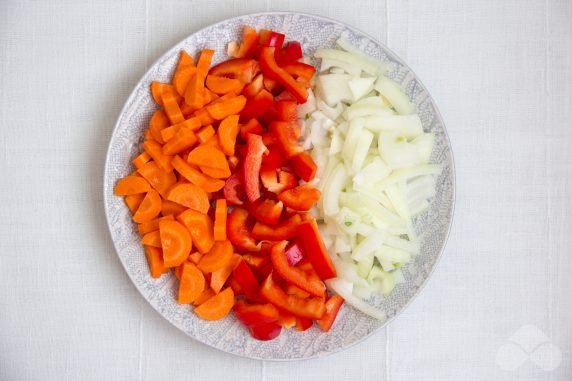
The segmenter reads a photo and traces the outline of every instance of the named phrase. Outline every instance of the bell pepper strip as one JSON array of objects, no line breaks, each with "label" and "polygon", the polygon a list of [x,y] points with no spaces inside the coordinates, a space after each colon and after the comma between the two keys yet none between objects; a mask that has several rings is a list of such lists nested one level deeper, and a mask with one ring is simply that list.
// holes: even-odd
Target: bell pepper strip
[{"label": "bell pepper strip", "polygon": [[235,207],[227,217],[227,239],[229,239],[236,249],[249,252],[259,252],[261,249],[261,244],[256,242],[247,226],[247,220],[249,216],[247,211],[239,207]]},{"label": "bell pepper strip", "polygon": [[297,105],[295,101],[282,100],[275,103],[277,112],[276,115],[279,120],[289,122],[297,123]]},{"label": "bell pepper strip", "polygon": [[246,123],[240,127],[240,135],[242,139],[246,141],[246,137],[248,133],[259,134],[257,135],[263,134],[264,130],[262,126],[258,121],[256,118],[252,118]]},{"label": "bell pepper strip", "polygon": [[279,310],[273,305],[268,303],[262,304],[255,304],[249,303],[243,300],[239,300],[233,308],[237,317],[244,325],[248,327],[277,322],[279,317]]},{"label": "bell pepper strip", "polygon": [[243,177],[241,173],[235,171],[226,181],[223,190],[224,196],[228,203],[232,205],[243,205],[244,188],[243,181]]},{"label": "bell pepper strip", "polygon": [[275,322],[265,324],[257,325],[249,328],[252,336],[256,339],[263,341],[272,340],[280,335],[282,329],[281,325]]},{"label": "bell pepper strip", "polygon": [[284,205],[289,208],[298,211],[306,211],[310,210],[315,203],[319,200],[321,193],[318,189],[311,185],[307,183],[285,191],[278,195],[278,199],[283,202]]},{"label": "bell pepper strip", "polygon": [[251,233],[252,237],[261,240],[278,241],[292,239],[297,235],[297,226],[301,223],[302,219],[299,214],[295,214],[283,223],[277,226],[268,225],[261,222],[256,222]]},{"label": "bell pepper strip", "polygon": [[315,275],[308,273],[297,267],[289,265],[285,252],[288,242],[289,241],[282,241],[272,246],[271,258],[274,269],[282,279],[302,289],[315,296],[323,297],[326,290],[324,283]]},{"label": "bell pepper strip", "polygon": [[261,221],[267,224],[275,225],[278,224],[283,210],[283,203],[280,201],[276,202],[276,201],[268,199],[263,200],[259,199],[250,205],[249,211],[252,215],[257,221]]},{"label": "bell pepper strip", "polygon": [[266,29],[262,29],[259,33],[259,44],[263,47],[274,47],[280,49],[282,46],[285,39],[285,35],[281,33]]},{"label": "bell pepper strip", "polygon": [[344,301],[343,298],[338,295],[332,295],[327,301],[325,305],[326,308],[326,312],[322,318],[317,320],[316,321],[318,325],[323,331],[328,332],[332,326]]},{"label": "bell pepper strip", "polygon": [[315,68],[311,65],[306,64],[301,62],[296,62],[294,63],[287,64],[281,67],[287,72],[298,79],[301,78],[307,81],[311,80],[315,73]]},{"label": "bell pepper strip", "polygon": [[299,224],[297,228],[297,233],[305,253],[307,257],[312,264],[315,271],[322,280],[332,278],[336,276],[336,272],[324,243],[319,233],[316,221],[312,218]]},{"label": "bell pepper strip", "polygon": [[296,320],[297,320],[296,316],[290,313],[283,310],[280,310],[279,315],[279,324],[284,328],[288,329],[296,326]]},{"label": "bell pepper strip", "polygon": [[[264,187],[269,191],[278,194],[286,190],[294,188],[298,185],[298,179],[294,175],[287,171],[283,170],[278,170],[264,166],[265,167],[261,167],[260,176]],[[265,161],[265,166],[266,164],[266,158]]]},{"label": "bell pepper strip", "polygon": [[291,266],[295,266],[297,264],[304,258],[304,254],[299,244],[296,242],[286,249],[285,254],[287,260],[289,265]]},{"label": "bell pepper strip", "polygon": [[285,90],[273,98],[276,100],[274,101],[291,100],[296,101],[296,99],[289,91]]},{"label": "bell pepper strip", "polygon": [[237,47],[236,51],[232,51],[230,55],[235,58],[251,57],[254,53],[256,49],[259,40],[259,36],[255,29],[249,26],[246,26],[243,28],[242,41],[239,47]]},{"label": "bell pepper strip", "polygon": [[285,65],[291,64],[296,62],[303,57],[302,48],[300,43],[296,41],[291,41],[286,43],[283,48],[279,51],[277,59],[277,63],[282,67]]},{"label": "bell pepper strip", "polygon": [[254,274],[247,263],[241,260],[238,264],[233,271],[233,276],[236,281],[244,293],[247,299],[252,301],[256,301],[260,300],[259,293],[260,285]]},{"label": "bell pepper strip", "polygon": [[263,88],[258,94],[253,97],[248,99],[245,105],[240,114],[242,120],[248,120],[252,118],[259,118],[273,106],[274,102],[273,95],[269,92]]},{"label": "bell pepper strip", "polygon": [[308,92],[304,85],[296,81],[290,74],[277,65],[275,58],[275,47],[266,47],[261,50],[260,57],[260,67],[265,77],[268,77],[277,81],[284,86],[287,90],[291,92],[299,103],[305,103],[308,96]]},{"label": "bell pepper strip", "polygon": [[245,254],[241,256],[243,260],[248,263],[248,265],[255,269],[260,269],[264,266],[270,262],[270,257],[267,255],[261,255]]},{"label": "bell pepper strip", "polygon": [[270,131],[276,136],[278,145],[284,152],[287,158],[290,158],[304,152],[303,148],[298,143],[298,139],[300,135],[300,128],[296,122],[274,121],[269,124]]},{"label": "bell pepper strip", "polygon": [[255,96],[262,90],[264,86],[264,81],[263,83],[264,78],[262,74],[260,73],[251,82],[245,86],[242,92],[242,95],[244,95],[248,98],[251,98]]},{"label": "bell pepper strip", "polygon": [[[307,298],[311,295],[309,293],[296,286],[292,284],[287,284],[286,287],[286,293],[289,295],[293,295],[297,296],[301,298]],[[304,269],[302,269],[306,271],[308,270]]]},{"label": "bell pepper strip", "polygon": [[277,307],[293,314],[299,317],[305,317],[311,319],[318,319],[322,318],[325,312],[325,304],[322,298],[312,297],[304,299],[291,295],[287,295],[273,280],[273,276],[271,273],[264,282],[260,290],[260,293],[263,298]]},{"label": "bell pepper strip", "polygon": [[269,148],[269,152],[267,156],[265,157],[263,165],[268,168],[273,168],[278,169],[284,166],[288,161],[284,156],[282,152],[276,147],[271,147],[273,148]]},{"label": "bell pepper strip", "polygon": [[264,84],[264,88],[269,92],[274,95],[276,95],[282,91],[283,87],[281,83],[276,80],[269,77],[264,77],[263,84]]},{"label": "bell pepper strip", "polygon": [[311,319],[299,317],[296,320],[296,327],[297,331],[305,331],[313,326],[313,322]]},{"label": "bell pepper strip", "polygon": [[260,198],[260,183],[259,178],[263,155],[267,154],[268,150],[264,144],[260,135],[248,134],[247,137],[247,153],[244,162],[243,174],[244,178],[244,183],[246,195],[249,201],[253,202]]},{"label": "bell pepper strip", "polygon": [[317,170],[317,166],[311,156],[307,152],[303,152],[291,158],[289,163],[295,174],[305,181],[308,182],[314,179]]},{"label": "bell pepper strip", "polygon": [[263,143],[268,147],[276,144],[276,139],[274,135],[270,133],[267,132],[262,134]]},{"label": "bell pepper strip", "polygon": [[226,61],[225,61],[217,65],[210,69],[209,74],[219,76],[238,79],[243,83],[246,84],[250,83],[255,76],[259,73],[260,69],[258,62],[254,59],[242,58],[238,58]]}]

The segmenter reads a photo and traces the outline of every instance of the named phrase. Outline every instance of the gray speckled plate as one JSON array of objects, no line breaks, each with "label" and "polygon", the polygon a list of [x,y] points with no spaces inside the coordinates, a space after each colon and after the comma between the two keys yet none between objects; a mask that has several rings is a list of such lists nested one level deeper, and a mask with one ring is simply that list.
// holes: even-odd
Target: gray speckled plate
[{"label": "gray speckled plate", "polygon": [[[226,352],[255,359],[291,360],[322,356],[343,349],[364,339],[379,329],[404,309],[427,281],[445,245],[452,220],[454,200],[454,171],[452,153],[443,122],[431,97],[412,71],[393,53],[374,39],[355,29],[336,21],[306,14],[286,13],[264,13],[243,16],[223,21],[196,32],[176,45],[161,57],[142,78],[128,99],[119,117],[110,142],[105,166],[104,185],[105,210],[111,235],[122,264],[141,294],[162,316],[192,338]],[[437,182],[437,193],[430,210],[416,219],[414,225],[422,243],[422,252],[404,270],[406,282],[397,286],[390,297],[370,300],[376,307],[385,311],[388,319],[384,322],[373,319],[344,304],[331,331],[326,334],[314,327],[305,332],[284,329],[279,338],[268,342],[255,341],[232,314],[221,321],[206,322],[197,317],[188,305],[176,304],[176,283],[173,275],[165,275],[158,279],[151,279],[136,227],[122,198],[113,196],[113,185],[122,177],[133,171],[131,160],[139,153],[145,129],[152,114],[157,108],[150,95],[149,86],[152,80],[169,82],[181,48],[193,55],[205,46],[216,50],[214,62],[226,59],[226,44],[230,41],[239,40],[241,27],[246,24],[259,28],[271,29],[286,33],[288,39],[301,41],[305,55],[310,55],[319,47],[332,47],[339,36],[343,35],[370,55],[394,63],[395,69],[389,76],[401,83],[417,106],[425,130],[436,133],[436,143],[431,162],[443,164],[444,169]]]}]

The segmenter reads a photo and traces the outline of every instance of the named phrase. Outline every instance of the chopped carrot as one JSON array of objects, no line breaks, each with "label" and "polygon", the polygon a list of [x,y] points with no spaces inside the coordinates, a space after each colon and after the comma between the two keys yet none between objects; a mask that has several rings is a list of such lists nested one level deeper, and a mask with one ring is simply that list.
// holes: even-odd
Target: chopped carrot
[{"label": "chopped carrot", "polygon": [[144,192],[139,194],[126,195],[124,199],[125,203],[132,213],[135,213],[138,208],[143,200],[145,196]]},{"label": "chopped carrot", "polygon": [[167,198],[168,200],[173,201],[188,208],[192,209],[205,214],[208,212],[210,206],[207,194],[203,189],[191,183],[185,184],[180,184],[180,183],[173,186],[169,192]]},{"label": "chopped carrot", "polygon": [[191,262],[195,263],[193,264],[198,264],[203,255],[203,254],[199,252],[195,252],[191,254],[190,254],[189,258]]},{"label": "chopped carrot", "polygon": [[227,288],[209,299],[197,307],[194,310],[197,315],[203,319],[208,320],[218,320],[223,318],[228,315],[228,314],[234,305],[234,293],[231,287],[227,287]]},{"label": "chopped carrot", "polygon": [[[223,152],[213,147],[209,147],[204,145],[202,145],[197,147],[190,152],[186,160],[191,164],[196,165],[200,167],[208,167],[221,170],[225,173],[229,173],[226,177],[230,176],[230,169],[227,161]],[[216,177],[215,175],[210,177]]]},{"label": "chopped carrot", "polygon": [[223,188],[225,184],[225,182],[221,180],[208,177],[204,175],[197,169],[181,158],[181,157],[177,155],[172,159],[172,164],[182,177],[186,179],[192,183],[202,188],[207,192],[216,192]]},{"label": "chopped carrot", "polygon": [[238,166],[239,162],[239,158],[236,156],[229,156],[227,160],[228,160],[229,166],[232,169],[230,170],[235,170]]},{"label": "chopped carrot", "polygon": [[114,194],[123,196],[149,192],[148,191],[151,189],[151,186],[145,178],[133,175],[129,175],[119,180],[114,189]]},{"label": "chopped carrot", "polygon": [[179,57],[179,60],[172,79],[172,83],[176,90],[179,95],[184,96],[187,85],[190,79],[196,70],[192,57],[187,54],[184,50],[182,50]]},{"label": "chopped carrot", "polygon": [[145,254],[149,267],[152,278],[158,278],[167,271],[167,268],[164,266],[162,250],[156,247],[145,246]]},{"label": "chopped carrot", "polygon": [[205,142],[215,135],[215,131],[212,125],[207,125],[209,126],[204,127],[196,133],[198,139],[200,143],[204,143]]},{"label": "chopped carrot", "polygon": [[160,213],[161,209],[161,198],[157,191],[150,189],[147,193],[141,204],[133,216],[133,221],[140,223],[152,220],[154,218]]},{"label": "chopped carrot", "polygon": [[191,209],[189,209],[177,216],[177,220],[185,226],[190,233],[194,245],[198,251],[202,254],[208,253],[212,248],[214,244],[213,229],[213,223],[208,214],[204,214]]},{"label": "chopped carrot", "polygon": [[178,293],[178,298],[177,300],[179,304],[183,304],[192,303],[203,291],[205,287],[205,278],[202,272],[192,262],[185,261],[182,265],[182,271],[180,277],[180,283]]},{"label": "chopped carrot", "polygon": [[148,141],[152,141],[156,142],[156,140],[153,136],[151,132],[152,131],[148,129],[145,133],[144,136],[144,142]]},{"label": "chopped carrot", "polygon": [[217,120],[221,120],[228,116],[237,114],[245,107],[246,103],[246,96],[240,95],[235,97],[218,102],[212,104],[206,107],[209,114],[213,119]]},{"label": "chopped carrot", "polygon": [[229,240],[224,241],[216,241],[212,247],[210,251],[203,256],[198,264],[199,269],[205,273],[213,272],[223,267],[229,263],[232,259],[233,255],[233,247]]},{"label": "chopped carrot", "polygon": [[181,111],[177,100],[174,93],[168,92],[161,95],[165,112],[171,123],[175,124],[183,122],[185,119]]},{"label": "chopped carrot", "polygon": [[175,89],[172,85],[155,81],[151,82],[151,90],[152,96],[156,103],[163,106],[163,94],[171,94],[175,99],[178,103],[181,99],[181,96],[177,93]]},{"label": "chopped carrot", "polygon": [[134,159],[132,160],[132,164],[138,169],[140,168],[151,159],[150,155],[146,152],[144,151]]},{"label": "chopped carrot", "polygon": [[223,77],[212,75],[208,75],[206,79],[206,85],[208,89],[217,94],[222,95],[231,92],[240,93],[244,87],[244,84],[240,80]]},{"label": "chopped carrot", "polygon": [[220,145],[219,140],[217,136],[213,136],[204,143],[203,142],[202,146],[207,147],[211,147],[216,149],[220,151],[222,151],[222,147]]},{"label": "chopped carrot", "polygon": [[194,112],[194,116],[199,119],[202,125],[207,126],[205,125],[210,125],[216,121],[210,116],[210,115],[206,109],[207,108],[200,108]]},{"label": "chopped carrot", "polygon": [[162,248],[161,240],[159,230],[155,230],[144,235],[141,240],[140,242],[144,245],[160,248]]},{"label": "chopped carrot", "polygon": [[214,50],[207,49],[203,49],[198,60],[196,70],[189,81],[185,93],[185,100],[188,105],[195,108],[199,108],[202,107],[204,100],[203,94],[204,84],[212,58],[214,54]]},{"label": "chopped carrot", "polygon": [[185,211],[188,208],[171,200],[165,199],[162,202],[161,214],[165,217],[168,216],[174,217]]},{"label": "chopped carrot", "polygon": [[168,172],[164,171],[159,167],[155,161],[150,161],[137,170],[139,174],[148,181],[151,186],[162,196],[166,198],[168,191],[171,187],[177,181],[176,176],[173,171]]},{"label": "chopped carrot", "polygon": [[197,141],[197,137],[194,132],[190,129],[186,127],[181,127],[183,128],[179,128],[175,135],[163,146],[162,151],[164,155],[173,155],[190,148],[195,145]]},{"label": "chopped carrot", "polygon": [[234,253],[232,259],[223,267],[213,272],[211,276],[210,285],[212,290],[217,293],[221,290],[225,283],[228,278],[240,260],[240,255]]},{"label": "chopped carrot", "polygon": [[210,288],[205,288],[201,294],[193,301],[193,306],[198,306],[202,304],[206,301],[214,296],[215,296],[215,292]]},{"label": "chopped carrot", "polygon": [[199,129],[201,125],[201,123],[199,119],[195,117],[190,117],[192,118],[187,119],[180,123],[164,128],[161,132],[161,136],[164,142],[168,142],[181,128],[187,128],[191,130],[191,131],[195,131]]},{"label": "chopped carrot", "polygon": [[192,248],[192,242],[190,234],[184,226],[177,221],[167,220],[161,220],[159,223],[160,228],[159,228],[163,252],[164,262],[166,267],[176,267],[185,261],[189,255]]},{"label": "chopped carrot", "polygon": [[206,166],[200,166],[201,171],[206,175],[214,178],[221,179],[225,179],[231,176],[230,168],[227,163],[228,170],[224,169],[214,168]]},{"label": "chopped carrot", "polygon": [[223,198],[216,200],[215,218],[214,227],[214,239],[217,241],[222,241],[226,240],[226,231],[227,209],[227,204],[226,199]]},{"label": "chopped carrot", "polygon": [[169,126],[170,124],[169,120],[167,116],[164,111],[158,110],[152,115],[149,125],[149,131],[154,140],[161,144],[165,143],[161,135],[162,130]]},{"label": "chopped carrot", "polygon": [[143,145],[144,150],[150,155],[161,169],[168,172],[172,171],[173,167],[171,163],[172,156],[167,155],[163,154],[161,145],[159,143],[152,141],[146,141]]},{"label": "chopped carrot", "polygon": [[[167,219],[172,220],[175,218],[171,215],[170,215],[158,218],[142,223],[138,225],[138,230],[141,235],[144,235],[148,233],[153,231],[157,231],[159,228],[159,221],[162,219]],[[164,199],[163,202],[165,201]]]},{"label": "chopped carrot", "polygon": [[238,133],[240,129],[238,124],[239,120],[239,115],[230,115],[221,121],[219,126],[218,131],[219,142],[223,152],[227,155],[230,156],[234,155],[236,140]]}]

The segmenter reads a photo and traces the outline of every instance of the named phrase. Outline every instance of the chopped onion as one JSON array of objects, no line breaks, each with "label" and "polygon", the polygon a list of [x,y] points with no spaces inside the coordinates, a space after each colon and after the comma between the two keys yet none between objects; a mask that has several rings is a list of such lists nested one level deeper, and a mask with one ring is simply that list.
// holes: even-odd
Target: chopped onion
[{"label": "chopped onion", "polygon": [[379,310],[369,304],[358,297],[354,296],[352,292],[353,288],[353,284],[344,279],[336,278],[325,280],[327,286],[342,297],[348,304],[365,314],[377,319],[381,321],[385,321],[387,317],[384,311]]}]

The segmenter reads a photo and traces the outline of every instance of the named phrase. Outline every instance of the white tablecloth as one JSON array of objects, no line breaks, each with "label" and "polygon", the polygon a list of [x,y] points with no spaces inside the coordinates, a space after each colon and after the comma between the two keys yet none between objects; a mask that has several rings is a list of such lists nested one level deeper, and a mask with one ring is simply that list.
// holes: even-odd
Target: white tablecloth
[{"label": "white tablecloth", "polygon": [[[0,9],[0,380],[299,380],[562,380],[572,380],[572,1],[373,1],[248,0],[140,1],[3,1]],[[296,363],[263,362],[234,357],[190,340],[156,313],[137,292],[120,265],[107,232],[102,200],[102,181],[105,152],[117,116],[130,91],[151,63],[172,45],[203,26],[237,15],[268,10],[302,11],[332,17],[359,28],[386,43],[414,69],[434,96],[448,128],[456,158],[458,196],[453,230],[442,260],[427,287],[400,317],[366,341],[330,357]]]}]

